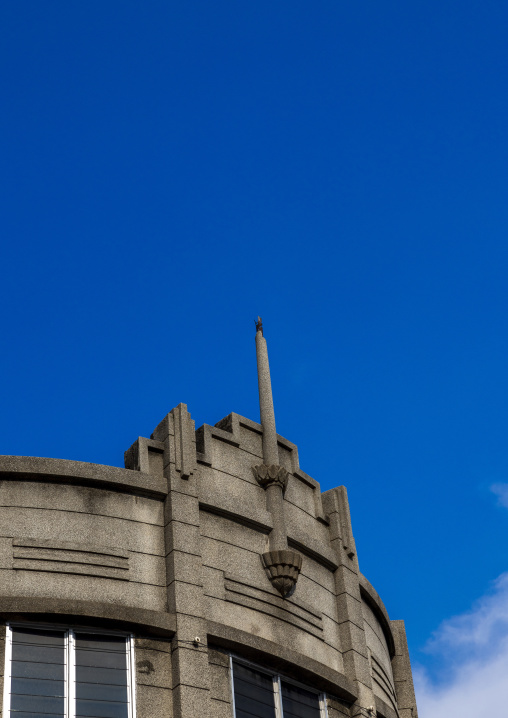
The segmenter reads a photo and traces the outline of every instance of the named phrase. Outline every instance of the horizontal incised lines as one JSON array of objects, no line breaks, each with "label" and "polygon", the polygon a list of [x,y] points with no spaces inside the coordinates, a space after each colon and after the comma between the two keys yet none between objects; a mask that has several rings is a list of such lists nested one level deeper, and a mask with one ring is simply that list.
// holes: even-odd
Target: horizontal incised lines
[{"label": "horizontal incised lines", "polygon": [[[251,548],[246,545],[242,545],[224,539],[211,532],[206,532],[206,529],[202,530],[202,537],[209,539],[216,542],[254,554],[259,555],[260,551],[256,549]],[[328,595],[335,597],[335,590],[326,587],[322,582],[317,579],[312,577],[306,570],[306,565],[304,561],[301,573],[301,577],[303,577],[314,584],[320,590],[326,591]],[[337,617],[330,616],[331,620],[337,623]],[[210,563],[208,567],[216,569],[218,567]],[[290,539],[290,545],[293,543]],[[301,546],[298,543],[298,548]],[[311,557],[314,561],[314,556]],[[219,570],[223,570],[221,567]]]},{"label": "horizontal incised lines", "polygon": [[226,601],[246,607],[277,618],[305,631],[324,641],[323,632],[322,615],[299,600],[291,599],[283,599],[274,593],[251,585],[240,579],[225,573],[224,579],[225,595]]},{"label": "horizontal incised lines", "polygon": [[129,568],[129,553],[118,549],[104,547],[86,543],[60,542],[48,540],[13,538],[13,569],[84,575],[121,580],[129,580],[128,574]]},{"label": "horizontal incised lines", "polygon": [[374,681],[378,684],[387,695],[389,698],[395,710],[396,707],[396,697],[394,688],[391,680],[386,671],[381,664],[376,658],[374,654],[371,653],[372,676]]}]

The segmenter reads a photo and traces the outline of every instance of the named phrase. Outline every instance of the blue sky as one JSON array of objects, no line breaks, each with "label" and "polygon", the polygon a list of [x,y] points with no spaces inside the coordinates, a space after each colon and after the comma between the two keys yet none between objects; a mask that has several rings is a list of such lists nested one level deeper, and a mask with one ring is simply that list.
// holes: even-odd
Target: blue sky
[{"label": "blue sky", "polygon": [[69,458],[121,466],[124,451],[138,435],[149,435],[164,414],[183,400],[198,423],[214,423],[231,411],[258,419],[253,318],[261,313],[269,346],[278,431],[299,445],[301,467],[327,487],[346,484],[362,569],[383,597],[392,618],[405,618],[413,663],[419,667],[424,702],[457,686],[443,634],[503,593],[508,551],[507,210],[508,109],[507,58],[508,5],[501,2],[383,2],[166,2],[5,1],[0,8],[1,98],[2,349],[0,353],[0,453]]}]

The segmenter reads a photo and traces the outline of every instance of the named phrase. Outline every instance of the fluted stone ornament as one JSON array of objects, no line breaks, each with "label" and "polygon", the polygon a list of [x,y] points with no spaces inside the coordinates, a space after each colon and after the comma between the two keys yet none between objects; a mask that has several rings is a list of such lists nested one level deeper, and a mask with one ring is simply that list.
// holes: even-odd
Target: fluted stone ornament
[{"label": "fluted stone ornament", "polygon": [[262,464],[253,467],[253,472],[259,484],[264,488],[274,484],[280,486],[284,494],[286,489],[288,480],[288,472],[284,467],[274,464],[270,465]]},{"label": "fluted stone ornament", "polygon": [[300,554],[289,549],[283,550],[268,551],[262,554],[262,561],[272,585],[281,594],[283,598],[289,597],[295,590],[296,584],[302,565],[302,558]]}]

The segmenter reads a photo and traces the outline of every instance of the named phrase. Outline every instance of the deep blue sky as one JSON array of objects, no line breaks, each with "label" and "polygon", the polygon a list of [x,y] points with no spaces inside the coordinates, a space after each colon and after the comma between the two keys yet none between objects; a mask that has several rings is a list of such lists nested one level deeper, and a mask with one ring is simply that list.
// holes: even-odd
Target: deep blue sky
[{"label": "deep blue sky", "polygon": [[164,414],[180,401],[186,402],[197,423],[214,423],[231,411],[258,419],[253,318],[261,313],[269,346],[278,431],[299,445],[302,468],[328,488],[344,483],[348,488],[361,568],[382,595],[392,618],[405,617],[413,660],[431,661],[420,649],[441,620],[465,610],[508,565],[508,513],[497,506],[489,485],[508,481],[507,259],[508,119],[507,64],[508,6],[503,2],[412,0],[211,2],[6,0],[0,6],[1,113],[2,345],[0,356],[0,453],[62,457],[122,466],[123,452],[138,435],[149,435]]}]

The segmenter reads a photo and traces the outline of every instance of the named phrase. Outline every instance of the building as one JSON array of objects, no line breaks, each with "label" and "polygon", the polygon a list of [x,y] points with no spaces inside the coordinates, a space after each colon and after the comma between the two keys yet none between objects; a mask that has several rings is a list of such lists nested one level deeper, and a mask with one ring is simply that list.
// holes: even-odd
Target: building
[{"label": "building", "polygon": [[3,672],[3,718],[136,718],[341,718],[345,716],[418,718],[403,621],[391,621],[378,594],[359,570],[345,487],[321,493],[318,483],[300,469],[296,445],[276,434],[266,345],[260,321],[256,332],[261,424],[232,413],[214,426],[204,424],[197,431],[185,404],[178,405],[161,421],[150,438],[139,438],[125,454],[125,469],[64,460],[5,456],[0,458],[0,553]]}]

